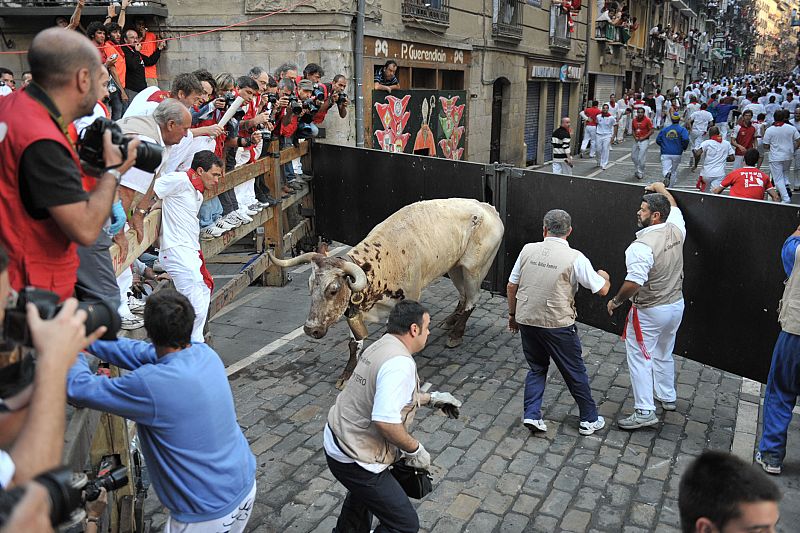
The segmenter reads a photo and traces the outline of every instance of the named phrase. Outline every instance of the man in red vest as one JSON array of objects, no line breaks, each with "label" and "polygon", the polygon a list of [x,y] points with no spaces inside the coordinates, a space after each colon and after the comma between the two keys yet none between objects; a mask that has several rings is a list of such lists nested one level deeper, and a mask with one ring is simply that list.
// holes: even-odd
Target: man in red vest
[{"label": "man in red vest", "polygon": [[131,141],[127,158],[124,162],[119,148],[111,144],[110,131],[105,134],[103,152],[107,170],[102,173],[94,190],[88,194],[82,187],[80,162],[67,131],[68,124],[92,111],[101,91],[100,79],[104,76],[99,52],[85,36],[59,28],[50,28],[39,33],[34,39],[28,53],[28,60],[34,81],[26,88],[0,100],[0,195],[0,242],[8,251],[10,284],[16,291],[28,285],[55,292],[63,300],[72,295],[79,261],[75,244],[88,246],[94,243],[110,213],[120,175],[133,166],[138,141]]}]

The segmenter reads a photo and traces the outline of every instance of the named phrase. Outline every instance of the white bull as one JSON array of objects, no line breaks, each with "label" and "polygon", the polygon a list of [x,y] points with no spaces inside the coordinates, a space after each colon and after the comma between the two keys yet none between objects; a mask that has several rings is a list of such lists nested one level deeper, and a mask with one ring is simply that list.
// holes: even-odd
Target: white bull
[{"label": "white bull", "polygon": [[341,387],[352,374],[364,338],[369,334],[364,322],[384,322],[393,306],[403,298],[419,300],[423,288],[447,273],[459,292],[459,302],[454,312],[442,323],[451,330],[446,346],[455,347],[461,344],[466,324],[479,298],[481,285],[499,248],[504,232],[503,223],[493,206],[470,199],[448,199],[421,201],[402,208],[375,227],[364,240],[352,248],[347,258],[331,257],[311,252],[286,260],[277,259],[270,253],[271,261],[284,268],[311,262],[312,270],[309,280],[311,307],[304,328],[305,334],[318,339],[324,337],[330,326],[342,316],[346,316],[351,331],[350,358],[336,386]]}]

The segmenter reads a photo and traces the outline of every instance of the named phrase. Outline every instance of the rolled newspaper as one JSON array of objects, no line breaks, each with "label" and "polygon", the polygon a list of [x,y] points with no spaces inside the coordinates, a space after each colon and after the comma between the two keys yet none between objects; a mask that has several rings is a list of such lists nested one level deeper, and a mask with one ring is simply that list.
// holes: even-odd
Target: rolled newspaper
[{"label": "rolled newspaper", "polygon": [[225,113],[218,123],[218,125],[224,127],[238,110],[239,110],[243,102],[243,98],[241,96],[237,96],[237,97]]}]

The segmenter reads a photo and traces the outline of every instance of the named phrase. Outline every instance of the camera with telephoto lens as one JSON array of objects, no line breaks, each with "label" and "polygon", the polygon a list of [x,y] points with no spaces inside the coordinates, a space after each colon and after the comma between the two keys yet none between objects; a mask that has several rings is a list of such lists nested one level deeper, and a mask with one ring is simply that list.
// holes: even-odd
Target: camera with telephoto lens
[{"label": "camera with telephoto lens", "polygon": [[277,102],[279,99],[279,95],[276,93],[269,93],[267,96],[267,100],[270,104],[274,106]]},{"label": "camera with telephoto lens", "polygon": [[348,96],[346,93],[342,92],[338,94],[338,99],[337,103],[340,104],[346,104],[348,100]]},{"label": "camera with telephoto lens", "polygon": [[298,115],[302,113],[303,108],[303,104],[299,100],[296,95],[290,95],[286,98],[288,98],[288,107],[290,107],[292,112],[293,113]]},{"label": "camera with telephoto lens", "polygon": [[224,100],[226,109],[230,107],[234,102],[236,100],[237,96],[233,91],[226,91],[220,98]]},{"label": "camera with telephoto lens", "polygon": [[[127,467],[121,466],[90,481],[85,473],[74,473],[66,467],[59,467],[36,476],[33,481],[43,486],[46,490],[49,498],[50,508],[49,518],[51,525],[55,528],[60,526],[64,528],[76,525],[82,521],[85,515],[83,508],[86,502],[97,500],[101,493],[101,488],[105,488],[107,492],[119,489],[128,484]],[[20,500],[24,497],[27,487],[19,486],[7,491],[0,490],[0,527],[6,524]]]},{"label": "camera with telephoto lens", "polygon": [[[16,305],[6,308],[3,326],[3,334],[7,342],[18,345],[33,347],[31,335],[28,325],[27,318],[26,303],[33,303],[36,307],[42,320],[49,320],[55,317],[61,309],[58,295],[52,292],[31,287],[27,287],[18,293]],[[106,326],[107,330],[101,339],[106,340],[115,340],[121,325],[120,317],[115,306],[108,302],[104,301],[94,304],[80,302],[77,307],[86,311],[87,315],[85,325],[87,336],[101,326]]]},{"label": "camera with telephoto lens", "polygon": [[[99,117],[83,131],[78,143],[78,153],[84,170],[88,175],[99,176],[106,167],[103,155],[104,151],[103,136],[106,130],[111,131],[111,140],[113,144],[118,146],[122,154],[123,161],[128,158],[128,147],[132,138],[124,135],[119,125],[104,117]],[[136,158],[135,167],[145,172],[154,173],[162,161],[163,147],[155,143],[140,140],[139,145],[136,150]]]},{"label": "camera with telephoto lens", "polygon": [[266,124],[258,124],[255,129],[261,133],[262,141],[265,143],[269,143],[272,139],[272,132],[266,128]]}]

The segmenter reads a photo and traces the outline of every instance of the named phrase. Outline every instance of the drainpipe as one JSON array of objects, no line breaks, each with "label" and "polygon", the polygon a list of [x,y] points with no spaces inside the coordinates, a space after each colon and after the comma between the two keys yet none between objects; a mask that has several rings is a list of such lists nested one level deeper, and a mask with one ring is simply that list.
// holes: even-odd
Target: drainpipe
[{"label": "drainpipe", "polygon": [[364,51],[364,29],[365,7],[365,0],[358,0],[357,4],[356,27],[356,31],[354,48],[355,100],[355,111],[356,147],[364,147],[364,89],[363,85]]}]

